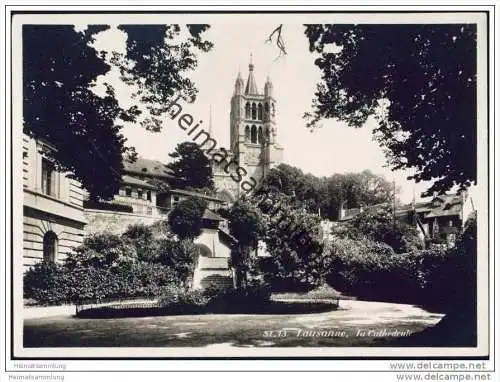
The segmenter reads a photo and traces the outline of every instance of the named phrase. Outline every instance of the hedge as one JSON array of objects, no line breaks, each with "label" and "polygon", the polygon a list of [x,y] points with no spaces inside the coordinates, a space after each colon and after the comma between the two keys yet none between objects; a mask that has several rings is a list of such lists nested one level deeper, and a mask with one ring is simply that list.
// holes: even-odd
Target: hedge
[{"label": "hedge", "polygon": [[104,268],[84,267],[69,268],[56,264],[44,262],[36,265],[25,273],[24,280],[24,298],[33,299],[42,305],[51,305],[67,303],[98,302],[105,300],[140,297],[159,297],[167,287],[180,282],[172,270],[160,265],[141,262],[120,265],[115,267]]}]

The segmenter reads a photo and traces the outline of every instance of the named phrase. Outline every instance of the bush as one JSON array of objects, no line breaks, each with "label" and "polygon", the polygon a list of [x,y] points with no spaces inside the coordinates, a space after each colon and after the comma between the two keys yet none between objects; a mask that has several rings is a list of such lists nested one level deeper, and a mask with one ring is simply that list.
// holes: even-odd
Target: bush
[{"label": "bush", "polygon": [[208,298],[207,308],[210,312],[217,313],[254,313],[266,311],[270,303],[271,289],[268,284],[262,284],[254,281],[244,288],[242,287],[234,289],[232,288],[227,288],[216,291],[212,290],[206,291],[204,295]]},{"label": "bush", "polygon": [[137,254],[138,261],[153,262],[157,261],[158,253],[158,243],[154,236],[152,227],[144,224],[135,224],[133,225],[129,225],[126,231],[122,235],[122,237],[126,243],[133,245]]},{"label": "bush", "polygon": [[58,304],[70,302],[76,303],[88,301],[93,302],[108,300],[141,297],[158,297],[169,287],[180,283],[174,271],[161,265],[138,262],[131,264],[125,263],[115,267],[101,268],[77,266],[79,267],[69,268],[58,265],[42,263],[35,266],[26,273],[24,279],[24,296],[35,300],[40,304],[46,305],[51,304]]},{"label": "bush", "polygon": [[23,284],[23,296],[27,299],[32,299],[44,305],[54,305],[68,302],[67,287],[67,277],[63,267],[57,264],[47,262],[43,262],[37,264],[29,269],[24,275]]},{"label": "bush", "polygon": [[436,309],[440,311],[447,311],[457,304],[460,300],[471,299],[475,289],[475,283],[470,281],[475,268],[469,264],[467,259],[472,256],[464,255],[460,245],[456,249],[446,250],[437,248],[400,254],[396,253],[387,245],[367,240],[337,239],[328,246],[324,255],[330,269],[326,279],[329,285],[344,293],[366,299],[420,304],[428,308]]},{"label": "bush", "polygon": [[134,262],[137,261],[137,254],[135,246],[125,240],[120,236],[108,233],[98,233],[86,237],[81,245],[68,255],[65,261],[65,266],[69,268],[79,267],[77,266],[88,267],[103,268],[120,265],[122,263]]},{"label": "bush", "polygon": [[159,305],[169,313],[184,314],[199,314],[205,312],[208,299],[200,290],[190,290],[180,287],[168,287],[159,299]]},{"label": "bush", "polygon": [[196,246],[192,242],[186,241],[178,241],[166,239],[161,239],[157,241],[157,253],[156,258],[159,263],[172,269],[177,275],[178,279],[182,281],[185,285],[189,285],[190,281],[193,276],[195,265],[195,260],[199,252]]}]

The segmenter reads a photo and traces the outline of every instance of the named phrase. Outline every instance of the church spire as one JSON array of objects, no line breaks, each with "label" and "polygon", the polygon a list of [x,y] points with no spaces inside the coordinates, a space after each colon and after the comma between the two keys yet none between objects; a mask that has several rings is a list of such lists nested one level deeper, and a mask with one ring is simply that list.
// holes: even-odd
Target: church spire
[{"label": "church spire", "polygon": [[250,56],[249,70],[249,74],[247,82],[245,91],[245,95],[259,95],[258,90],[254,76],[253,72],[254,68],[252,57],[252,53]]},{"label": "church spire", "polygon": [[212,105],[210,105],[209,110],[209,121],[208,132],[211,137],[213,137],[213,133],[212,118]]}]

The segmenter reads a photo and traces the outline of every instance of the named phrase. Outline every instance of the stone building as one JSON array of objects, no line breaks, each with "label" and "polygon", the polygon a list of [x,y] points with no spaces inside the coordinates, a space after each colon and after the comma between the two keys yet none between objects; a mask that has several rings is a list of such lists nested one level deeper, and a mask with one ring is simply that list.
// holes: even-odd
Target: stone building
[{"label": "stone building", "polygon": [[57,171],[48,153],[56,148],[48,143],[41,140],[36,140],[24,134],[23,140],[23,264],[26,268],[42,260],[51,261],[61,261],[75,247],[82,243],[86,221],[84,217],[83,204],[84,193],[79,182]]},{"label": "stone building", "polygon": [[283,149],[278,142],[278,130],[276,121],[277,111],[277,102],[274,96],[273,85],[269,77],[265,81],[263,93],[259,90],[254,75],[254,65],[250,62],[248,78],[245,84],[240,72],[235,82],[234,90],[230,105],[230,149],[225,151],[229,154],[227,160],[222,163],[213,163],[214,181],[221,198],[230,201],[234,201],[239,197],[240,189],[239,183],[232,179],[224,166],[232,160],[245,169],[247,177],[252,177],[258,185],[271,168],[282,162],[283,158]]}]

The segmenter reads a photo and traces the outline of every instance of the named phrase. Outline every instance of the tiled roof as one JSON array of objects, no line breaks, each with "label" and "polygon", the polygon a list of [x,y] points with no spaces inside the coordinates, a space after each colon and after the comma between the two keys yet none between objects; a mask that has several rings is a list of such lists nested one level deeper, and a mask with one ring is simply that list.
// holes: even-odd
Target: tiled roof
[{"label": "tiled roof", "polygon": [[142,180],[131,176],[129,175],[123,175],[122,178],[122,183],[124,184],[133,185],[145,188],[152,189],[156,189],[157,187]]},{"label": "tiled roof", "polygon": [[151,176],[156,177],[169,178],[173,178],[172,170],[162,163],[158,161],[139,157],[133,162],[124,159],[124,172],[130,174],[137,174]]}]

